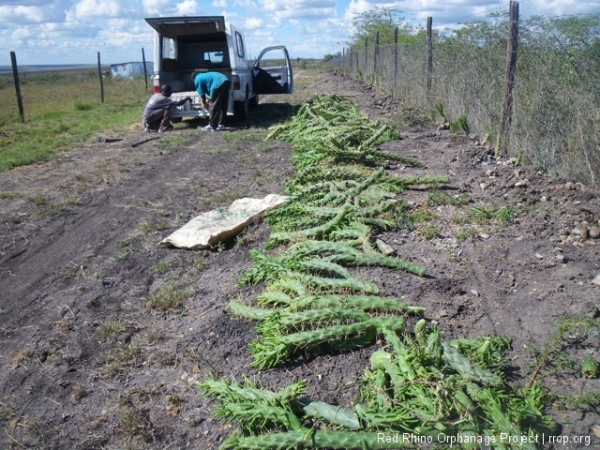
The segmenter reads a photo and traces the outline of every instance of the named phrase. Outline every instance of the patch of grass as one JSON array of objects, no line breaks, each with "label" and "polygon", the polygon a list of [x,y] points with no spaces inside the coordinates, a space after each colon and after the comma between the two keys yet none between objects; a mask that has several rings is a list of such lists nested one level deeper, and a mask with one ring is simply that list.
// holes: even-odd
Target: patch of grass
[{"label": "patch of grass", "polygon": [[73,105],[75,110],[78,111],[91,111],[94,107],[94,105],[90,103],[75,101]]},{"label": "patch of grass", "polygon": [[162,135],[161,139],[160,154],[166,154],[170,153],[173,149],[181,146],[186,144],[190,139],[192,135],[192,131],[176,129],[174,132],[168,133]]},{"label": "patch of grass", "polygon": [[39,207],[44,206],[47,204],[47,200],[44,196],[40,194],[36,194],[36,195],[28,197],[27,198],[28,201],[32,203],[36,206]]},{"label": "patch of grass", "polygon": [[409,218],[412,223],[424,223],[429,222],[437,218],[437,215],[433,213],[430,209],[426,208],[419,208],[410,212]]},{"label": "patch of grass", "polygon": [[470,200],[469,194],[465,193],[458,195],[451,195],[444,191],[437,188],[431,188],[429,191],[427,200],[426,200],[425,204],[430,207],[449,205],[452,206],[459,207],[468,203]]},{"label": "patch of grass", "polygon": [[513,219],[517,217],[516,211],[509,205],[507,205],[496,210],[495,214],[495,218],[499,221],[501,225],[505,226],[509,224]]},{"label": "patch of grass", "polygon": [[175,355],[169,352],[163,351],[157,351],[154,356],[157,363],[162,366],[171,366],[175,364],[176,360]]},{"label": "patch of grass", "polygon": [[189,289],[184,286],[176,284],[167,284],[158,290],[158,292],[144,299],[149,308],[153,309],[157,309],[161,311],[168,311],[182,306],[184,302],[190,295]]},{"label": "patch of grass", "polygon": [[597,411],[600,407],[600,390],[596,390],[594,391],[590,391],[576,395],[572,395],[571,393],[565,393],[562,397],[562,405],[565,409],[585,411]]},{"label": "patch of grass", "polygon": [[78,205],[80,201],[79,197],[71,195],[57,200],[55,202],[49,203],[44,199],[38,196],[28,199],[38,206],[32,216],[35,219],[45,218],[60,214],[70,207]]},{"label": "patch of grass", "polygon": [[430,227],[426,227],[420,228],[417,233],[425,239],[428,240],[436,238],[440,236],[438,228],[435,226],[428,226]]},{"label": "patch of grass", "polygon": [[258,164],[259,160],[255,153],[251,152],[247,152],[243,158],[241,158],[241,161],[244,166],[253,166],[257,164]]},{"label": "patch of grass", "polygon": [[508,225],[517,215],[516,211],[509,205],[503,207],[497,208],[481,205],[483,206],[475,206],[470,209],[466,217],[466,219],[481,225],[489,224],[495,221],[499,223],[502,227]]},{"label": "patch of grass", "polygon": [[128,406],[120,409],[117,413],[117,421],[120,427],[123,431],[125,433],[132,436],[141,436],[146,440],[151,439],[154,435],[153,427],[149,415],[149,411],[132,406]]},{"label": "patch of grass", "polygon": [[230,147],[226,145],[209,145],[211,146],[206,146],[201,148],[202,152],[208,155],[213,155],[230,150]]},{"label": "patch of grass", "polygon": [[222,139],[224,142],[237,141],[262,141],[265,137],[267,133],[263,130],[256,128],[246,128],[248,129],[237,130],[231,131],[227,133],[222,133]]},{"label": "patch of grass", "polygon": [[245,229],[239,234],[236,237],[236,244],[239,246],[246,246],[255,240],[256,237],[255,234],[258,229],[258,226],[250,226]]},{"label": "patch of grass", "polygon": [[240,198],[244,197],[244,192],[240,189],[236,189],[229,191],[223,191],[206,198],[204,202],[209,205],[228,205],[234,201]]},{"label": "patch of grass", "polygon": [[192,276],[196,274],[200,271],[206,266],[206,262],[202,256],[198,256],[188,268],[186,271],[186,275],[188,276]]},{"label": "patch of grass", "polygon": [[150,346],[156,343],[162,339],[163,335],[161,331],[159,330],[147,330],[144,334],[144,336]]},{"label": "patch of grass", "polygon": [[[55,154],[75,148],[82,143],[99,134],[116,133],[128,131],[131,123],[140,123],[140,108],[148,98],[143,82],[127,80],[110,80],[105,83],[105,102],[101,104],[97,88],[97,75],[81,71],[73,71],[67,76],[60,75],[53,78],[53,73],[45,73],[43,77],[28,77],[27,83],[21,85],[26,120],[22,123],[16,111],[13,89],[0,89],[0,121],[4,134],[11,137],[2,144],[3,150],[0,154],[0,172],[15,167],[52,159]],[[56,78],[52,85],[48,85],[48,79]]]},{"label": "patch of grass", "polygon": [[161,260],[163,261],[158,261],[152,264],[152,269],[155,274],[164,274],[171,270],[171,264],[169,261]]},{"label": "patch of grass", "polygon": [[486,206],[475,206],[471,207],[467,216],[467,219],[481,225],[488,224],[494,220],[496,211],[494,208]]},{"label": "patch of grass", "polygon": [[469,237],[475,236],[479,234],[481,230],[474,228],[467,228],[465,229],[464,229],[456,235],[456,239],[462,241],[466,240]]},{"label": "patch of grass", "polygon": [[119,373],[125,368],[134,366],[138,363],[141,355],[141,349],[139,345],[135,344],[125,344],[111,351],[99,360],[103,365],[103,373],[108,376],[113,376]]},{"label": "patch of grass", "polygon": [[128,330],[129,324],[125,321],[120,319],[116,319],[118,320],[106,322],[99,325],[94,332],[96,336],[102,339],[105,339],[111,336],[123,333]]},{"label": "patch of grass", "polygon": [[0,192],[0,200],[11,200],[20,197],[20,194],[15,192]]},{"label": "patch of grass", "polygon": [[266,153],[270,152],[276,148],[273,144],[269,143],[262,143],[260,144],[255,146],[254,149],[256,151],[260,153]]},{"label": "patch of grass", "polygon": [[577,370],[578,365],[573,357],[568,351],[583,345],[588,337],[590,330],[600,331],[600,320],[588,318],[580,315],[578,316],[567,316],[554,328],[552,336],[547,341],[543,343],[539,349],[532,345],[528,346],[532,357],[534,361],[528,366],[528,371],[531,375],[530,380],[530,384],[536,380],[549,375],[555,376],[559,374],[564,374],[568,376],[582,376]]},{"label": "patch of grass", "polygon": [[118,262],[125,260],[133,250],[132,248],[132,244],[130,242],[124,241],[120,240],[122,241],[118,241],[116,245],[119,250],[116,256],[115,255],[115,260]]},{"label": "patch of grass", "polygon": [[153,234],[158,232],[163,231],[168,227],[167,221],[163,219],[163,220],[160,221],[156,223],[147,222],[142,225],[141,229],[142,233],[147,234]]}]

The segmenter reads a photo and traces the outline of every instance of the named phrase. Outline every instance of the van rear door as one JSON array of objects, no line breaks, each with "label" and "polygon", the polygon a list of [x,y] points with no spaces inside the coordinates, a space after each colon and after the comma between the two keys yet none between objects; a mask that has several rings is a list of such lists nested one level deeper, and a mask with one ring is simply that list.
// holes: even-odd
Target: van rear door
[{"label": "van rear door", "polygon": [[203,34],[210,34],[220,32],[225,32],[225,20],[223,16],[211,16],[185,17],[171,17],[145,18],[146,22],[156,30],[162,36],[176,37]]},{"label": "van rear door", "polygon": [[287,49],[283,46],[274,46],[263,49],[253,66],[254,84],[255,92],[259,94],[284,94],[293,92],[293,76],[291,64]]}]

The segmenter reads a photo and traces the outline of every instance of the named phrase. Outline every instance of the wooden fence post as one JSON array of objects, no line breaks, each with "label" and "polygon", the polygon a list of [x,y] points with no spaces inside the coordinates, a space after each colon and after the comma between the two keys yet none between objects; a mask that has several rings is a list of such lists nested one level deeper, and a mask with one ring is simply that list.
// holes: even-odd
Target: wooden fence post
[{"label": "wooden fence post", "polygon": [[377,74],[379,63],[379,49],[380,36],[379,31],[377,31],[376,36],[376,38],[374,50],[374,65],[373,76],[374,84],[376,87],[377,83]]},{"label": "wooden fence post", "polygon": [[147,72],[145,55],[144,48],[142,48],[142,57],[144,74],[145,86],[145,90],[148,91],[148,76]]},{"label": "wooden fence post", "polygon": [[519,5],[518,1],[510,1],[510,20],[507,49],[507,55],[505,75],[504,97],[502,117],[500,127],[500,131],[496,148],[496,156],[503,156],[507,154],[508,135],[512,119],[513,99],[513,92],[518,51],[518,32],[519,10]]},{"label": "wooden fence post", "polygon": [[104,89],[102,73],[101,64],[101,59],[100,52],[98,52],[97,55],[98,72],[100,81],[101,101],[101,103],[104,103]]},{"label": "wooden fence post", "polygon": [[353,54],[352,47],[350,47],[347,54],[349,58],[349,74],[352,75],[353,71]]},{"label": "wooden fence post", "polygon": [[14,51],[10,51],[12,70],[13,74],[18,106],[19,114],[21,122],[25,121],[23,104],[22,100],[18,70],[16,55]]},{"label": "wooden fence post", "polygon": [[398,68],[398,40],[399,28],[395,26],[394,37],[394,93],[396,89],[397,88]]},{"label": "wooden fence post", "polygon": [[366,73],[366,69],[368,62],[368,50],[367,52],[368,46],[368,37],[365,37],[365,46],[364,61],[365,71]]},{"label": "wooden fence post", "polygon": [[427,20],[427,77],[426,81],[427,91],[427,95],[429,96],[431,88],[433,72],[433,56],[432,33],[432,17],[428,17]]}]

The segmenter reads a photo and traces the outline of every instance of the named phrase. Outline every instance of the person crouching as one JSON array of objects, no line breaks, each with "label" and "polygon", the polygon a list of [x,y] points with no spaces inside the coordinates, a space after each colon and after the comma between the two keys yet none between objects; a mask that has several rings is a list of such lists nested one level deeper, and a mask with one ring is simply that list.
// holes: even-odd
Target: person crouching
[{"label": "person crouching", "polygon": [[178,101],[171,100],[172,88],[169,84],[161,85],[160,93],[153,94],[149,99],[145,107],[143,115],[144,131],[157,131],[161,133],[174,130],[171,122],[172,106],[180,106],[187,102],[192,102],[192,98],[189,96]]}]

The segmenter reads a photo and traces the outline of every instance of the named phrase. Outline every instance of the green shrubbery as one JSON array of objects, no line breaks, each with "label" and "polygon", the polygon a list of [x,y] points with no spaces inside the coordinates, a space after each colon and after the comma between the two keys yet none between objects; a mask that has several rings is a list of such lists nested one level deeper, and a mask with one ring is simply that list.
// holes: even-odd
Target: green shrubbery
[{"label": "green shrubbery", "polygon": [[[511,156],[520,156],[522,161],[561,176],[565,176],[595,187],[600,186],[600,92],[597,87],[600,83],[600,14],[548,18],[536,16],[519,24],[519,43],[512,126],[510,132],[508,150]],[[434,105],[443,104],[449,117],[465,117],[472,133],[494,136],[498,134],[502,112],[508,29],[508,21],[505,15],[492,15],[491,20],[471,22],[447,34],[433,32],[433,74],[431,92],[426,91],[426,40],[420,27],[400,26],[398,53],[398,76],[394,77],[395,47],[389,30],[402,23],[402,15],[385,10],[357,19],[365,25],[357,28],[360,32],[353,36],[351,51],[345,51],[346,59],[336,58],[330,62],[360,78],[375,83],[383,92],[391,93],[408,105],[434,112]],[[374,35],[380,31],[379,67],[374,74]]]}]

